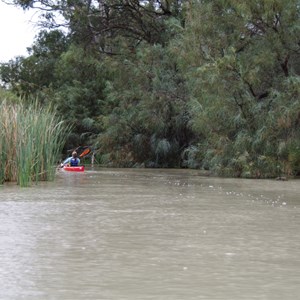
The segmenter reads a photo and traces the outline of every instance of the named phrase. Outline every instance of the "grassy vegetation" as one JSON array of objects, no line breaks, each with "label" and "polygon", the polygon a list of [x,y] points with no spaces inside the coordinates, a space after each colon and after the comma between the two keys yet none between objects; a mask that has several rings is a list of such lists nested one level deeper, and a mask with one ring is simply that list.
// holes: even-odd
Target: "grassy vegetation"
[{"label": "grassy vegetation", "polygon": [[3,101],[0,106],[0,183],[7,181],[15,181],[21,186],[28,186],[35,181],[53,180],[55,173],[55,164],[61,152],[69,128],[64,125],[63,121],[56,116],[51,108],[43,108],[36,104],[26,105],[19,103],[12,104]]}]

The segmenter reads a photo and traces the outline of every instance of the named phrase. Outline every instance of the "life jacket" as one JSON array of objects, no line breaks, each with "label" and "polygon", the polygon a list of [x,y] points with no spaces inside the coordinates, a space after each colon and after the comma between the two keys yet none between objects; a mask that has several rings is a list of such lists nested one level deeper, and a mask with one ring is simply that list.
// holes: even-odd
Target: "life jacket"
[{"label": "life jacket", "polygon": [[71,158],[70,163],[71,166],[78,166],[78,159],[76,158]]}]

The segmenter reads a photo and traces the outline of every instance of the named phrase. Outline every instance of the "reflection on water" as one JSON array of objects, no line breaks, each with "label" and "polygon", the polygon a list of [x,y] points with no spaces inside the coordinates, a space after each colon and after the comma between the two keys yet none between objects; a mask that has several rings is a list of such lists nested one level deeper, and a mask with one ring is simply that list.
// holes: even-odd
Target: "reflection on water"
[{"label": "reflection on water", "polygon": [[39,184],[30,188],[22,189],[13,185],[6,185],[0,188],[0,299],[73,299],[105,299],[109,300],[156,299],[166,300],[215,299],[230,300],[251,299],[294,300],[300,297],[300,260],[298,252],[300,248],[299,229],[300,222],[299,213],[300,186],[298,181],[279,182],[271,180],[243,180],[202,177],[194,170],[150,170],[100,169],[78,174],[60,172],[55,182]]}]

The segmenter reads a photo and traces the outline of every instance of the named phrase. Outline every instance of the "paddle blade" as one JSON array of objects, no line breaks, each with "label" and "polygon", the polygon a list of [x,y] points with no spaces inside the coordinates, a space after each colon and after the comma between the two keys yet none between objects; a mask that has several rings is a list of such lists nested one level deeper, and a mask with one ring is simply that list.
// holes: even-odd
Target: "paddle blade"
[{"label": "paddle blade", "polygon": [[82,158],[87,155],[91,152],[91,150],[88,146],[87,148],[83,150],[81,154],[79,154],[79,157]]},{"label": "paddle blade", "polygon": [[92,149],[91,151],[91,147],[87,146],[80,146],[75,149],[71,151],[76,151],[79,158],[83,158],[84,157],[90,153],[91,153]]}]

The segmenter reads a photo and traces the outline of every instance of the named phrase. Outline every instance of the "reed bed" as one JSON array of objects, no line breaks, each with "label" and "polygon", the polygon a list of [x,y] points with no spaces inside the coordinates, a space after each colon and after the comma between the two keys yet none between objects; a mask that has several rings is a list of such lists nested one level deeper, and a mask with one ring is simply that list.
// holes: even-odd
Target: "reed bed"
[{"label": "reed bed", "polygon": [[70,130],[59,117],[58,118],[50,107],[44,108],[36,104],[27,105],[19,104],[9,104],[4,101],[0,105],[0,183],[7,181],[15,181],[21,186],[28,186],[33,182],[49,180],[54,180],[55,170],[55,165],[61,152],[66,137]]}]

